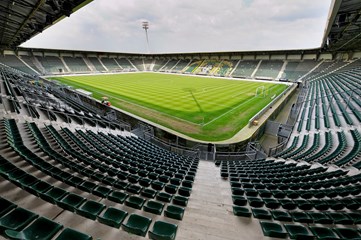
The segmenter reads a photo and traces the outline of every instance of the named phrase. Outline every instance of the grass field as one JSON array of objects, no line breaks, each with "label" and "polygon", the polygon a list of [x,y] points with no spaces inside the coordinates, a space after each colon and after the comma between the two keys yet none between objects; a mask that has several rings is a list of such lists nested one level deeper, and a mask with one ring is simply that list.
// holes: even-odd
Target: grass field
[{"label": "grass field", "polygon": [[[153,73],[137,73],[133,74],[96,75],[88,76],[71,76],[50,78],[65,84],[92,92],[94,98],[99,100],[104,96],[108,96],[113,106],[120,108],[144,118],[200,140],[211,141],[218,141],[227,139],[231,137],[246,125],[251,118],[272,100],[272,98],[280,94],[286,89],[287,85],[254,81],[234,80],[165,74]],[[259,87],[264,88],[266,97],[262,95]],[[259,95],[256,96],[257,87]]]}]

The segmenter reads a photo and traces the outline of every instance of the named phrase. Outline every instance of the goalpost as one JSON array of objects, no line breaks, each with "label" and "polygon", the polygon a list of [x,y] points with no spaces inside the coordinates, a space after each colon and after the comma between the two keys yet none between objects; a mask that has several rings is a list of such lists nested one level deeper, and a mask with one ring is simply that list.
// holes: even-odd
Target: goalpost
[{"label": "goalpost", "polygon": [[255,95],[255,97],[261,96],[260,97],[264,98],[269,95],[270,95],[270,87],[266,88],[263,84],[263,86],[257,87]]},{"label": "goalpost", "polygon": [[255,95],[255,97],[261,96],[260,97],[264,98],[266,94],[265,86],[259,86],[261,87],[257,87]]}]

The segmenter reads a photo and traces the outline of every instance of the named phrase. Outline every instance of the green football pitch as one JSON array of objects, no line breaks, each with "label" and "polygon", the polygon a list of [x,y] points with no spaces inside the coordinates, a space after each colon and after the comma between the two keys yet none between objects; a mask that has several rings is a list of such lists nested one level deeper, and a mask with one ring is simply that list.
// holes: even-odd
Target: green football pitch
[{"label": "green football pitch", "polygon": [[108,97],[112,105],[179,132],[200,140],[211,141],[218,141],[228,139],[248,124],[250,119],[270,102],[275,97],[283,92],[287,87],[286,85],[257,81],[236,80],[157,73],[131,73],[127,74],[97,75],[56,77],[50,78],[67,85],[93,92],[93,97],[99,100],[104,96]]}]

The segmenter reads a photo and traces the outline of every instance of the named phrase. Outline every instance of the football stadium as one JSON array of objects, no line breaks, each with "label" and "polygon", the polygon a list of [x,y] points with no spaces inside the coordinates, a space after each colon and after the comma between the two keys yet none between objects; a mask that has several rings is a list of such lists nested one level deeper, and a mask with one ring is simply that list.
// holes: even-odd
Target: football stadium
[{"label": "football stadium", "polygon": [[24,43],[63,23],[66,19],[76,17],[76,12],[92,7],[93,0],[5,0],[0,3],[0,239],[153,239],[158,240],[229,239],[361,239],[361,0],[331,0],[320,47],[300,49],[212,51],[150,53],[148,37],[149,23],[144,21],[141,27],[145,30],[148,52],[142,53],[38,47],[23,47]]}]

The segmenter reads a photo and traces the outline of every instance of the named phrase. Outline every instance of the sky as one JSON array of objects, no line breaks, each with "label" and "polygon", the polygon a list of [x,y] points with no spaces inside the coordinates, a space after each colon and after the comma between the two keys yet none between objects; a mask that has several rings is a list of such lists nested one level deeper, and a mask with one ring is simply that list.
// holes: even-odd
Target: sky
[{"label": "sky", "polygon": [[145,32],[141,25],[143,21],[149,21],[149,53],[174,53],[240,51],[305,49],[316,48],[320,47],[327,21],[331,0],[191,0],[95,0],[86,6],[21,45],[22,47],[100,51],[132,53],[148,53]]}]

